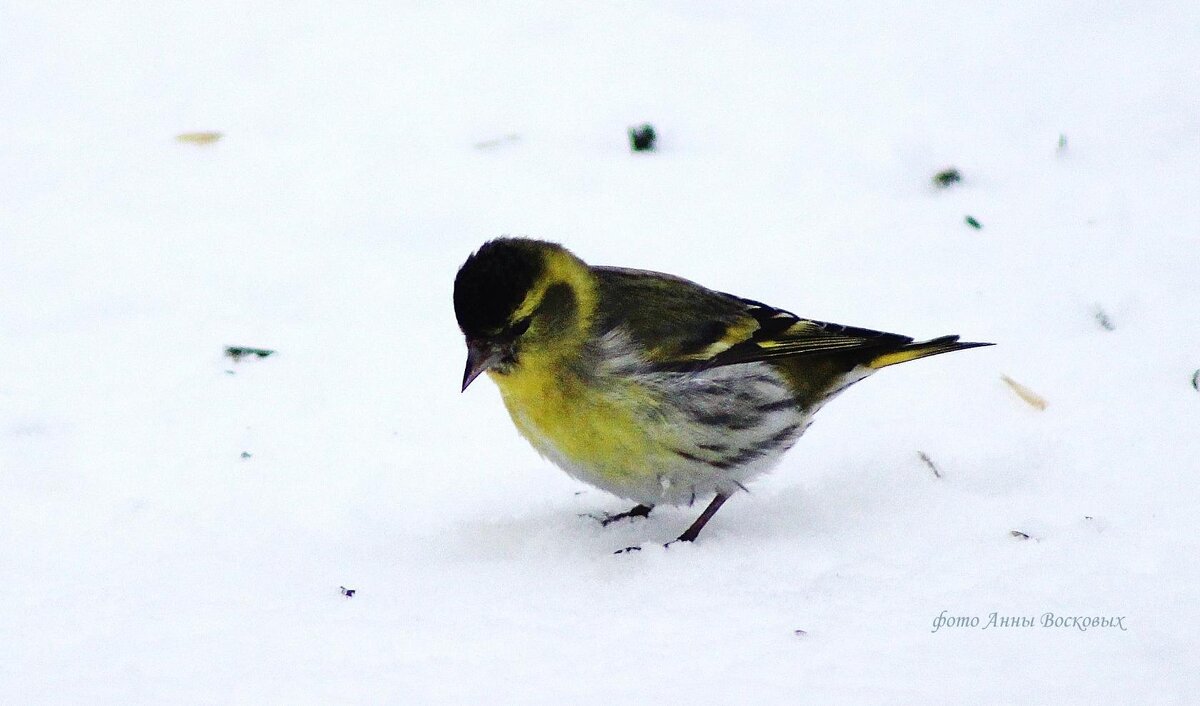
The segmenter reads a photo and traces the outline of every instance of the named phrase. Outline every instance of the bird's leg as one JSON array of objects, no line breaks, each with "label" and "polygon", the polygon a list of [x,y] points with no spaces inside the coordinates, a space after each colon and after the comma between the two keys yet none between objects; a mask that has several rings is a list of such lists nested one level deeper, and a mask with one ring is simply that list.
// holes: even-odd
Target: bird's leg
[{"label": "bird's leg", "polygon": [[[699,518],[678,537],[665,545],[667,547],[676,542],[693,542],[710,519],[711,519],[730,496],[730,494],[718,493],[702,513]],[[631,546],[614,552],[614,554],[628,553],[641,550],[641,546]],[[634,510],[644,506],[638,505]],[[645,511],[649,513],[649,508]]]},{"label": "bird's leg", "polygon": [[651,505],[638,504],[629,510],[624,512],[613,514],[607,514],[600,516],[589,515],[599,521],[602,526],[607,526],[612,523],[624,519],[638,517],[647,518],[654,507]]},{"label": "bird's leg", "polygon": [[718,493],[694,523],[690,526],[676,539],[666,545],[667,546],[675,542],[689,542],[694,541],[704,527],[708,522],[716,513],[723,504],[730,497],[728,494]]}]

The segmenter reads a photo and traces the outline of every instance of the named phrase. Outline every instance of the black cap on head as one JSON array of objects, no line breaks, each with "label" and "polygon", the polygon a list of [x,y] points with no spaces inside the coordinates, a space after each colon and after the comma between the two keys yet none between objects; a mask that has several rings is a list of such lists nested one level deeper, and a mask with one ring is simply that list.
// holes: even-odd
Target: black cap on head
[{"label": "black cap on head", "polygon": [[499,238],[486,243],[463,264],[457,274],[454,289],[454,307],[460,329],[469,338],[486,338],[497,333],[505,327],[511,315],[523,301],[544,268],[543,252],[534,241],[509,238]]}]

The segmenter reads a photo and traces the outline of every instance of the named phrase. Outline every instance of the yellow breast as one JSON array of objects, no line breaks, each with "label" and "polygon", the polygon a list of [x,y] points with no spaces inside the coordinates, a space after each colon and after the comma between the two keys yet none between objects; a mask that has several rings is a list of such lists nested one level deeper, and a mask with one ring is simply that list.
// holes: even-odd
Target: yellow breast
[{"label": "yellow breast", "polygon": [[489,374],[500,389],[507,408],[517,428],[539,452],[557,462],[583,467],[593,474],[615,481],[651,473],[659,460],[670,457],[672,430],[661,413],[660,404],[649,391],[632,380],[613,380],[603,385],[585,383],[576,375],[554,366],[524,365],[508,374]]}]

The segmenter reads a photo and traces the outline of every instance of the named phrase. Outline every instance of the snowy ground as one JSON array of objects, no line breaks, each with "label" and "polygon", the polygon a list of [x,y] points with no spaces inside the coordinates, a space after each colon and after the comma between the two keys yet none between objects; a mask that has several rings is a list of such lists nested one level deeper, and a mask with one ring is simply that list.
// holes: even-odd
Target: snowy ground
[{"label": "snowy ground", "polygon": [[[464,4],[1,3],[0,21],[0,703],[606,703],[670,702],[1183,703],[1198,698],[1200,394],[1190,382],[1200,363],[1200,107],[1200,12],[1194,2],[833,4],[743,3]],[[622,502],[568,480],[517,437],[490,382],[458,394],[464,352],[449,298],[456,266],[485,239],[505,232],[560,240],[591,262],[665,270],[822,319],[928,337],[951,333],[1000,345],[889,369],[833,403],[775,473],[729,503],[695,545],[661,549],[699,510],[657,511],[650,520],[603,529],[580,513],[623,510]],[[1042,628],[1046,614],[1124,618],[1123,628]],[[624,130],[647,120],[660,132],[658,153],[631,155]],[[221,354],[226,345],[271,347],[277,355],[234,363]],[[1049,406],[1034,410],[999,380],[1004,373],[1039,393]],[[965,179],[951,189],[933,189],[931,175],[953,164]],[[992,614],[1033,618],[1037,626],[982,629]],[[220,130],[217,144],[180,144],[177,133]],[[932,627],[941,613],[979,619],[978,627]],[[647,550],[615,557],[611,550],[641,541]]]}]

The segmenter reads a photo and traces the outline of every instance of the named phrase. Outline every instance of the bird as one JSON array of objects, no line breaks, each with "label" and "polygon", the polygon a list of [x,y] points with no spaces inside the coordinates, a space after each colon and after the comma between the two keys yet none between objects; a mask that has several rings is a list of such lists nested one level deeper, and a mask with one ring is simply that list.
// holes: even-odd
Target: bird
[{"label": "bird", "polygon": [[939,354],[994,344],[962,341],[955,334],[918,342],[908,336],[808,319],[758,301],[716,291],[675,275],[631,268],[589,265],[560,244],[531,238],[506,236],[487,241],[468,257],[456,274],[453,295],[456,318],[468,350],[462,392],[484,372],[495,383],[516,429],[541,454],[576,479],[637,504],[628,511],[597,517],[603,524],[648,515],[658,505],[692,506],[698,498],[712,498],[701,514],[672,542],[692,542],[729,498],[775,466],[801,436],[821,406],[879,369]]}]

